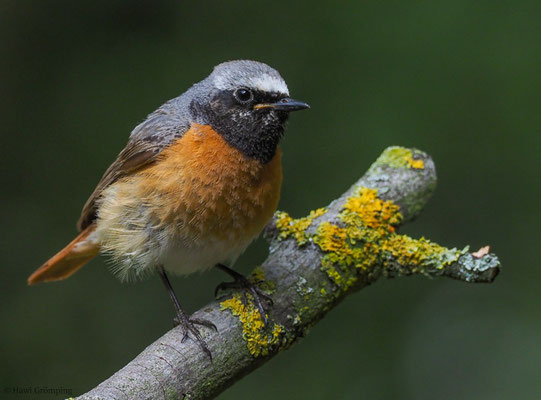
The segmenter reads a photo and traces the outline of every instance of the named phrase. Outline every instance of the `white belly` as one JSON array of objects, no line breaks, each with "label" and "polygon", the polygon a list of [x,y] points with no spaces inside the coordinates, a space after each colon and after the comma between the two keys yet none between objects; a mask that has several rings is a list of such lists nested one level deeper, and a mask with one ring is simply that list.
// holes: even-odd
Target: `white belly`
[{"label": "white belly", "polygon": [[219,263],[231,266],[245,250],[255,237],[240,242],[237,238],[220,239],[212,236],[204,238],[199,237],[195,240],[188,240],[174,236],[162,235],[157,233],[147,234],[142,231],[135,232],[115,230],[112,236],[110,230],[104,229],[98,224],[97,238],[103,252],[112,256],[112,271],[123,281],[131,281],[154,273],[157,266],[163,266],[166,271],[178,275],[184,275],[207,270]]},{"label": "white belly", "polygon": [[203,243],[199,243],[198,246],[187,247],[177,243],[165,248],[161,257],[162,264],[167,272],[179,275],[184,275],[207,270],[220,263],[231,267],[236,260],[247,248],[251,241],[240,243],[235,243],[214,239],[209,239]]}]

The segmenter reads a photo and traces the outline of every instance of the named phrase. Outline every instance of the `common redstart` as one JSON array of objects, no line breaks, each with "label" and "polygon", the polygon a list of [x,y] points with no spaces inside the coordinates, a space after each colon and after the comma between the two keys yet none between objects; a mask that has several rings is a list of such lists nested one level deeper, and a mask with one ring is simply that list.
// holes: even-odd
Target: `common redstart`
[{"label": "common redstart", "polygon": [[216,289],[239,288],[250,292],[263,315],[264,293],[240,274],[229,268],[253,240],[259,235],[277,207],[282,179],[280,141],[290,112],[309,108],[308,104],[290,98],[286,83],[277,71],[265,64],[247,60],[220,63],[207,78],[195,84],[180,96],[168,101],[151,114],[131,132],[128,143],[105,173],[83,208],[77,227],[80,232],[75,239],[27,278],[29,284],[66,279],[101,252],[110,256],[114,262],[113,271],[124,281],[158,271],[176,309],[176,323],[182,325],[185,339],[190,332],[209,357],[209,351],[195,324],[215,328],[211,322],[191,318],[183,311],[167,277],[167,272],[184,275],[216,266],[233,277],[234,282],[220,284]]}]

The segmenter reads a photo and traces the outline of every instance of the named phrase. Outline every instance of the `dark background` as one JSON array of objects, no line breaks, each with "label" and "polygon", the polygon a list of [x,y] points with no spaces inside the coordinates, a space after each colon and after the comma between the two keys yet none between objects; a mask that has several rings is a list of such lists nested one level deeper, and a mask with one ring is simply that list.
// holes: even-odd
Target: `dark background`
[{"label": "dark background", "polygon": [[[440,180],[434,197],[419,219],[402,231],[452,247],[492,245],[505,267],[493,285],[472,285],[445,279],[430,280],[419,277],[382,281],[350,297],[315,327],[306,339],[233,386],[221,398],[274,398],[475,399],[533,399],[540,395],[541,330],[538,250],[541,101],[541,1],[415,1],[289,2],[71,1],[2,1],[0,5],[1,210],[2,216],[0,302],[0,388],[39,385],[70,388],[78,395],[108,377],[171,327],[172,308],[158,278],[123,286],[108,272],[104,258],[96,259],[67,281],[27,288],[25,279],[33,270],[72,239],[80,209],[103,172],[123,146],[132,128],[154,109],[208,74],[214,65],[226,60],[248,58],[265,62],[281,71],[294,97],[310,102],[312,110],[293,115],[283,142],[285,175],[280,208],[298,217],[328,203],[353,183],[388,145],[416,146],[434,156]],[[193,311],[212,299],[213,287],[224,277],[217,271],[173,281],[185,308]],[[261,239],[236,264],[245,274],[265,258],[266,245]]]}]

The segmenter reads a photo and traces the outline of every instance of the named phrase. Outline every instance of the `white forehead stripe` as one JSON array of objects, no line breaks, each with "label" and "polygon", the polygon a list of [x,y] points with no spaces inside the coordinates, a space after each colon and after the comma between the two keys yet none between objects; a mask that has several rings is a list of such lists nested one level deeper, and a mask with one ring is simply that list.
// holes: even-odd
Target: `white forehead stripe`
[{"label": "white forehead stripe", "polygon": [[289,94],[288,88],[286,84],[283,80],[271,76],[267,74],[262,75],[256,78],[252,79],[252,88],[266,92],[276,92],[280,93]]},{"label": "white forehead stripe", "polygon": [[219,75],[214,78],[214,85],[221,90],[231,90],[243,86],[265,92],[277,92],[289,95],[289,91],[287,85],[282,79],[266,74],[262,74],[254,77],[244,77],[236,81],[234,86],[231,82],[231,77],[224,75]]}]

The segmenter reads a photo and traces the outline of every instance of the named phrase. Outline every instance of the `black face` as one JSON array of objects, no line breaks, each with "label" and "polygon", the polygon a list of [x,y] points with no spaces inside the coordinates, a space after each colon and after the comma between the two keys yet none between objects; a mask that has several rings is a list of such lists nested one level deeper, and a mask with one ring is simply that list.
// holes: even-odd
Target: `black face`
[{"label": "black face", "polygon": [[254,109],[255,104],[274,103],[288,96],[283,94],[255,91],[248,88],[239,88],[233,91],[227,90],[217,91],[208,105],[192,104],[192,111],[200,115],[202,113],[214,130],[221,134],[228,143],[239,150],[248,157],[254,158],[266,164],[274,157],[279,141],[283,134],[285,123],[288,117],[288,111],[274,109],[270,108]]}]

